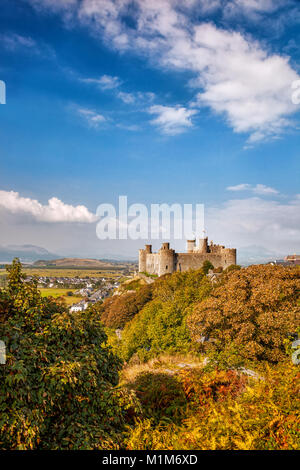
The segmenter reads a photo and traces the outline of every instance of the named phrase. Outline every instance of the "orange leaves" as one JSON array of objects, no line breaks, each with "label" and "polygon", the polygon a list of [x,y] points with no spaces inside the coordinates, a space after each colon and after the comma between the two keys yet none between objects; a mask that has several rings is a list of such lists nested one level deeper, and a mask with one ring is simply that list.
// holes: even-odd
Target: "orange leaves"
[{"label": "orange leaves", "polygon": [[181,371],[178,378],[189,404],[185,408],[183,418],[179,424],[162,420],[157,424],[151,419],[139,420],[130,432],[127,441],[127,448],[132,449],[147,449],[156,450],[160,449],[203,450],[262,450],[299,449],[299,374],[296,367],[287,362],[279,365],[266,366],[264,370],[264,380],[254,380],[233,370],[223,371],[214,369],[209,372],[199,368]]},{"label": "orange leaves", "polygon": [[298,433],[300,432],[300,428],[299,417],[293,414],[286,416],[282,414],[273,419],[269,424],[269,434],[271,439],[274,439],[278,448],[283,449],[290,449],[290,430],[294,429],[296,433],[298,427]]},{"label": "orange leaves", "polygon": [[205,335],[218,341],[209,343],[206,348],[210,349],[223,348],[232,341],[241,346],[241,354],[250,359],[268,360],[272,362],[277,362],[285,357],[284,341],[289,334],[295,332],[300,323],[300,307],[298,303],[300,292],[300,269],[277,266],[260,265],[262,266],[253,266],[229,273],[225,276],[221,285],[215,288],[210,297],[197,305],[189,317],[188,324],[193,338],[197,341]]},{"label": "orange leaves", "polygon": [[136,292],[132,292],[106,299],[99,308],[99,312],[101,316],[101,320],[106,327],[113,328],[120,328],[124,327],[125,323],[132,319],[143,307],[144,305],[152,299],[152,286],[143,286]]},{"label": "orange leaves", "polygon": [[186,404],[186,399],[179,380],[175,377],[167,373],[155,372],[157,373],[145,372],[138,375],[133,383],[128,384],[135,392],[137,397],[140,401],[145,414],[147,416],[159,419],[163,416],[178,417],[182,412]]},{"label": "orange leaves", "polygon": [[217,401],[222,399],[229,395],[234,397],[244,389],[247,379],[244,375],[239,374],[235,371],[222,371],[217,369],[212,372],[207,373],[200,369],[196,369],[188,371],[184,371],[180,373],[180,378],[184,392],[188,400],[193,402],[195,404],[199,403],[199,404],[204,405],[209,400]]}]

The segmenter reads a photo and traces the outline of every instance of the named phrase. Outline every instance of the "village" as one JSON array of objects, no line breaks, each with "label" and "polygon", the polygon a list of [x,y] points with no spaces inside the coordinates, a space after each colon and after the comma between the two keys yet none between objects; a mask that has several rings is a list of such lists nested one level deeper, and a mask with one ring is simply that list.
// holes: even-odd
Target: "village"
[{"label": "village", "polygon": [[91,305],[102,300],[107,297],[113,294],[113,291],[119,287],[121,275],[113,279],[104,277],[101,278],[97,277],[91,277],[87,276],[83,277],[76,276],[70,277],[40,276],[36,278],[35,276],[28,276],[25,282],[31,282],[36,279],[38,287],[42,290],[51,290],[55,295],[55,290],[70,289],[67,293],[67,295],[70,299],[80,297],[83,299],[73,303],[69,307],[70,312],[84,311]]}]

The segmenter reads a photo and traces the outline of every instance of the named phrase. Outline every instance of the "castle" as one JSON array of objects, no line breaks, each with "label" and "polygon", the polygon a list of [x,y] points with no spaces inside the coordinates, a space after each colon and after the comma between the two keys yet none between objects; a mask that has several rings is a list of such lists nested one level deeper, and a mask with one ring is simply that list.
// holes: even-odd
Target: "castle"
[{"label": "castle", "polygon": [[139,249],[139,272],[146,272],[150,274],[156,274],[159,276],[177,271],[186,271],[190,269],[200,269],[206,260],[210,261],[215,268],[221,267],[224,268],[236,263],[236,249],[226,248],[221,245],[216,245],[212,242],[208,245],[208,237],[199,239],[199,245],[196,247],[196,240],[187,240],[187,253],[176,253],[174,249],[170,249],[170,243],[163,243],[161,249],[156,253],[152,253],[152,245],[145,245],[145,249]]}]

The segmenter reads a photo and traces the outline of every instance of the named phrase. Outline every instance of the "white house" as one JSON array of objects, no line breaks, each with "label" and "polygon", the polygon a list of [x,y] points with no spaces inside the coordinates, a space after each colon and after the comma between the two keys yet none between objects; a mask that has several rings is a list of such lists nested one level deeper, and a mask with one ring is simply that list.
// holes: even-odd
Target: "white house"
[{"label": "white house", "polygon": [[88,307],[88,302],[81,302],[77,304],[73,304],[70,308],[70,312],[77,312],[86,310]]}]

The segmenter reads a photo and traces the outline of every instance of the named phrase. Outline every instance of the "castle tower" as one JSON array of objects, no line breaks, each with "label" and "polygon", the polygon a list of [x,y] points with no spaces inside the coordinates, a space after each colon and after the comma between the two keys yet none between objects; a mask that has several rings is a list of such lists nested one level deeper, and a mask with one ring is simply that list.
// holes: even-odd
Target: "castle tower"
[{"label": "castle tower", "polygon": [[201,238],[199,239],[199,243],[197,251],[204,254],[204,253],[208,253],[208,237],[204,237],[206,238]]},{"label": "castle tower", "polygon": [[145,245],[145,249],[140,249],[139,252],[139,272],[146,272],[147,260],[147,254],[151,254],[152,252],[152,245]]},{"label": "castle tower", "polygon": [[152,245],[145,245],[145,248],[139,250],[139,272],[146,272],[160,276],[167,274],[171,274],[177,270],[183,272],[192,269],[199,269],[207,259],[217,268],[222,266],[225,270],[228,266],[236,264],[237,250],[232,248],[226,248],[222,245],[212,243],[208,244],[208,238],[203,236],[199,241],[199,245],[195,248],[195,240],[187,240],[187,253],[176,253],[174,249],[170,249],[170,243],[163,243],[158,252],[152,254]]},{"label": "castle tower", "polygon": [[146,272],[146,251],[144,249],[140,249],[139,252],[139,272]]},{"label": "castle tower", "polygon": [[231,265],[236,265],[237,259],[237,251],[236,249],[226,248],[223,250],[222,257],[223,265],[224,269]]},{"label": "castle tower", "polygon": [[161,248],[159,251],[159,270],[158,275],[160,276],[164,274],[171,273],[175,272],[175,251],[172,249],[170,249],[170,244],[168,243],[163,243]]},{"label": "castle tower", "polygon": [[196,240],[187,240],[187,253],[191,253],[194,252],[194,249],[196,245]]}]

